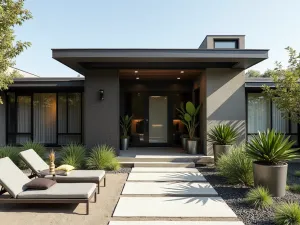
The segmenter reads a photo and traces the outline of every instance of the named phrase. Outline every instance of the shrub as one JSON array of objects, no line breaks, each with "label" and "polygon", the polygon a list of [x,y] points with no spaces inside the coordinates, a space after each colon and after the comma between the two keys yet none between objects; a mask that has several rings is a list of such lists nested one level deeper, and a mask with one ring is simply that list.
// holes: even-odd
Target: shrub
[{"label": "shrub", "polygon": [[46,147],[45,149],[44,145],[40,144],[41,143],[33,142],[29,141],[29,142],[24,143],[22,149],[23,147],[23,150],[33,149],[41,158],[45,159],[46,157]]},{"label": "shrub", "polygon": [[247,193],[246,197],[246,201],[252,205],[256,208],[266,208],[272,205],[273,203],[273,201],[271,195],[270,195],[268,190],[263,187],[257,187],[253,189],[252,189]]},{"label": "shrub", "polygon": [[116,157],[115,153],[114,148],[111,147],[107,145],[101,145],[93,148],[91,152],[89,157],[87,159],[86,164],[89,169],[95,169],[114,170],[118,170],[120,169],[120,165]]},{"label": "shrub", "polygon": [[70,144],[68,145],[63,147],[61,151],[61,163],[71,165],[78,169],[82,168],[84,162],[86,150],[84,146],[79,144]]},{"label": "shrub", "polygon": [[275,207],[275,223],[279,225],[299,225],[300,223],[300,205],[297,203],[289,202],[291,203],[283,203]]},{"label": "shrub", "polygon": [[295,171],[294,175],[298,177],[300,177],[300,170],[296,171]]},{"label": "shrub", "polygon": [[0,147],[0,158],[9,157],[16,165],[20,165],[20,160],[18,155],[20,151],[19,148],[12,146],[3,146],[5,147]]},{"label": "shrub", "polygon": [[247,157],[246,158],[245,145],[243,144],[237,146],[236,147],[235,145],[229,153],[225,155],[225,154],[220,157],[217,164],[217,170],[220,174],[222,176],[226,177],[229,183],[234,184],[239,184],[252,185],[253,183],[253,165],[252,160]]},{"label": "shrub", "polygon": [[290,185],[289,190],[292,192],[296,193],[300,193],[300,185],[298,184],[293,184],[295,185]]},{"label": "shrub", "polygon": [[299,149],[291,149],[295,142],[289,140],[289,137],[285,137],[285,134],[278,133],[274,130],[267,130],[267,132],[259,132],[259,136],[253,136],[252,140],[247,144],[247,152],[248,156],[258,163],[262,163],[270,165],[274,165],[282,163],[290,160],[299,158],[300,156],[298,152]]},{"label": "shrub", "polygon": [[229,145],[233,144],[236,140],[238,136],[238,131],[229,125],[225,124],[220,124],[212,128],[208,134],[208,141],[211,142],[216,145]]}]

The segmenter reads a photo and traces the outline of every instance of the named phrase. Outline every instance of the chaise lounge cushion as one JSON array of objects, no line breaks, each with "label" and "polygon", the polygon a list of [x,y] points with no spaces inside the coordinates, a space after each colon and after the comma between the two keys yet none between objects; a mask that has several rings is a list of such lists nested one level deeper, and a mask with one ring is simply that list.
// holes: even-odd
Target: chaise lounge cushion
[{"label": "chaise lounge cushion", "polygon": [[88,199],[92,195],[96,188],[96,184],[88,183],[76,183],[76,185],[71,183],[58,183],[46,190],[27,190],[18,194],[17,198],[22,199]]},{"label": "chaise lounge cushion", "polygon": [[26,184],[25,185],[26,190],[30,189],[37,190],[46,190],[55,184],[56,184],[56,181],[49,179],[41,178],[37,178],[32,180]]},{"label": "chaise lounge cushion", "polygon": [[30,181],[30,179],[12,162],[10,158],[6,157],[0,159],[0,185],[4,187],[9,194],[13,197],[16,198],[19,193],[24,191],[25,190],[24,185]]},{"label": "chaise lounge cushion", "polygon": [[28,149],[30,150],[23,151],[19,153],[20,157],[24,160],[33,171],[38,174],[39,172],[44,170],[49,169],[49,167],[45,162],[33,149]]},{"label": "chaise lounge cushion", "polygon": [[[71,170],[67,176],[60,175],[56,175],[55,179],[56,179],[57,182],[70,181],[71,179],[73,183],[75,181],[81,182],[85,181],[90,182],[98,182],[102,180],[102,179],[105,175],[105,171],[103,170]],[[46,178],[52,178],[51,174],[47,176],[44,177]]]}]

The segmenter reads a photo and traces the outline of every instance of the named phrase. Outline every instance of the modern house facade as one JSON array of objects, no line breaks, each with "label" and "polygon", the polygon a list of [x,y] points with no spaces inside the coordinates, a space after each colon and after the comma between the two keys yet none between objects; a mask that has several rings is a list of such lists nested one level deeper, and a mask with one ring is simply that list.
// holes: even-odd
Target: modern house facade
[{"label": "modern house facade", "polygon": [[209,35],[203,41],[199,48],[193,49],[52,49],[52,55],[54,59],[83,75],[85,78],[21,78],[16,80],[5,93],[2,93],[4,104],[0,106],[0,145],[11,144],[21,144],[29,140],[37,141],[50,146],[64,145],[71,142],[84,143],[88,148],[104,143],[111,145],[119,151],[120,139],[120,131],[119,120],[122,115],[133,115],[132,125],[130,133],[131,141],[130,146],[177,146],[180,142],[180,135],[186,132],[179,120],[176,108],[183,102],[191,101],[201,106],[199,117],[200,124],[197,134],[200,140],[200,146],[198,152],[207,155],[212,155],[212,146],[206,141],[207,133],[212,126],[221,123],[229,123],[238,129],[240,134],[240,140],[244,140],[248,134],[254,134],[259,130],[264,130],[272,127],[290,135],[298,141],[298,126],[282,119],[275,106],[260,95],[262,81],[246,81],[244,70],[268,58],[268,50],[262,49],[245,49],[245,35]]}]

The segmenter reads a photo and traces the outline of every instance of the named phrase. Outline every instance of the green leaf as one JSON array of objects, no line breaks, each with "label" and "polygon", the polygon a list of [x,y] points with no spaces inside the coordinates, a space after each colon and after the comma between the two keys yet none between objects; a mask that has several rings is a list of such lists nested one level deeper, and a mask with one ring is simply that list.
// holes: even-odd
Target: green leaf
[{"label": "green leaf", "polygon": [[187,113],[185,113],[184,117],[185,121],[190,122],[192,119],[192,117]]},{"label": "green leaf", "polygon": [[186,105],[186,109],[187,113],[191,115],[192,117],[194,115],[196,110],[195,107],[192,102],[187,102]]}]

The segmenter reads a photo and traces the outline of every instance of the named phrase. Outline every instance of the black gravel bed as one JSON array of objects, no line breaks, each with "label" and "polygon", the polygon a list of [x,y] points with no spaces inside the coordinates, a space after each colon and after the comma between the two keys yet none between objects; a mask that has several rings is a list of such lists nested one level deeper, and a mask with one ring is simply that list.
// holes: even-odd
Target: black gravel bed
[{"label": "black gravel bed", "polygon": [[120,173],[130,173],[131,172],[131,168],[129,167],[121,167],[120,170],[116,171],[106,171],[106,173],[111,173],[115,174]]},{"label": "black gravel bed", "polygon": [[[273,208],[263,209],[256,210],[251,206],[245,203],[244,199],[246,194],[250,189],[250,187],[239,185],[231,185],[226,182],[226,179],[218,175],[218,174],[213,166],[204,166],[197,168],[205,177],[209,183],[213,186],[218,193],[220,197],[222,197],[231,208],[235,212],[239,219],[243,221],[245,225],[275,225],[273,220],[274,212]],[[292,163],[294,164],[289,164],[288,173],[288,185],[296,184],[300,184],[300,177],[293,176],[296,170],[300,170],[300,164]],[[273,198],[273,206],[281,202],[295,201],[300,203],[300,194],[296,194],[289,191],[287,191],[286,196],[282,198]]]}]

